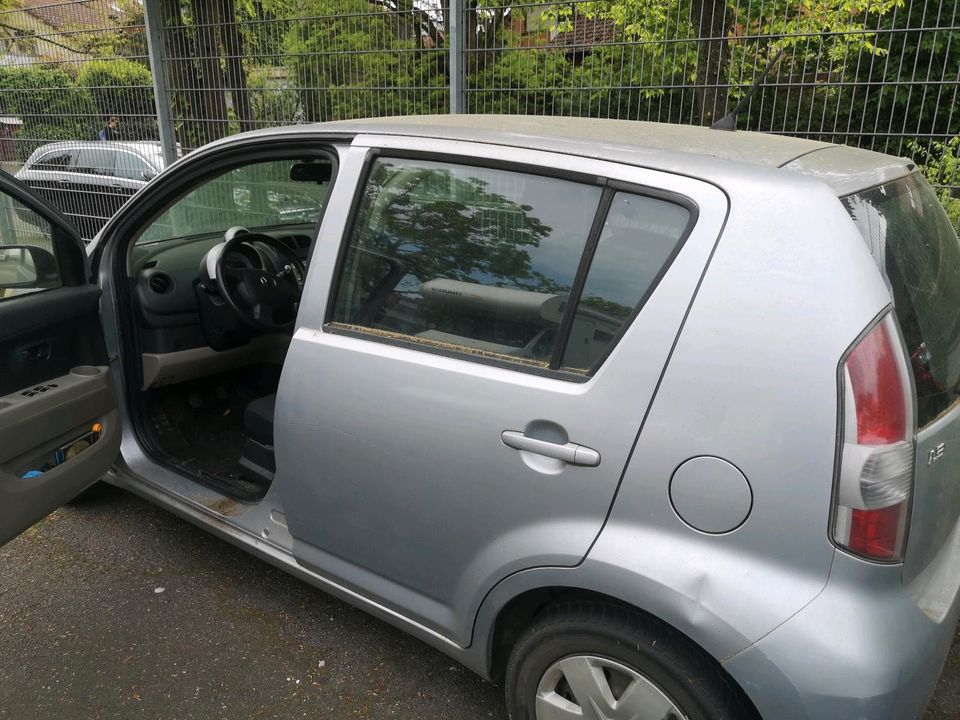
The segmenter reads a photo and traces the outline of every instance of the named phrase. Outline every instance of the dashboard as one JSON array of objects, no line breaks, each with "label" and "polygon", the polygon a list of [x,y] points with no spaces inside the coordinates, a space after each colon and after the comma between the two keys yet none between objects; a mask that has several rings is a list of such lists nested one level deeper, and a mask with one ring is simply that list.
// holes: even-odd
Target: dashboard
[{"label": "dashboard", "polygon": [[[141,348],[143,353],[168,353],[208,346],[201,323],[200,310],[195,288],[197,283],[208,279],[204,263],[207,253],[215,246],[224,242],[224,234],[218,233],[183,239],[133,246],[129,262],[129,276],[136,313],[141,332]],[[263,243],[242,243],[224,259],[228,267],[260,269],[276,272],[284,263],[274,249]],[[315,225],[311,223],[270,228],[257,228],[257,232],[264,232],[285,242],[306,266]]]}]

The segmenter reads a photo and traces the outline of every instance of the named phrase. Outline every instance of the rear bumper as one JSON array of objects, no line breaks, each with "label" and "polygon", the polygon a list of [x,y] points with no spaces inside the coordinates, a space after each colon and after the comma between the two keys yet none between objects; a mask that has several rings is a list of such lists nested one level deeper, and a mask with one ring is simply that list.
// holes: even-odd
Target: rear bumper
[{"label": "rear bumper", "polygon": [[722,663],[749,695],[765,720],[917,720],[923,716],[953,641],[960,610],[960,524],[930,566],[908,586],[901,585],[901,567],[877,567],[837,552],[830,578],[822,593],[801,611],[753,645]]}]

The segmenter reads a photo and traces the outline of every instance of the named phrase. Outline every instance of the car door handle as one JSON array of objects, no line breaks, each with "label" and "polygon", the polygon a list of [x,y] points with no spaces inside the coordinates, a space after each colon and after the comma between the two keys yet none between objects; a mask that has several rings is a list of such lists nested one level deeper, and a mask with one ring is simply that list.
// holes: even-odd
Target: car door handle
[{"label": "car door handle", "polygon": [[501,440],[507,446],[517,450],[524,451],[560,460],[571,465],[590,467],[597,467],[600,463],[600,454],[595,450],[579,444],[573,443],[560,444],[529,437],[518,431],[506,430],[501,433]]}]

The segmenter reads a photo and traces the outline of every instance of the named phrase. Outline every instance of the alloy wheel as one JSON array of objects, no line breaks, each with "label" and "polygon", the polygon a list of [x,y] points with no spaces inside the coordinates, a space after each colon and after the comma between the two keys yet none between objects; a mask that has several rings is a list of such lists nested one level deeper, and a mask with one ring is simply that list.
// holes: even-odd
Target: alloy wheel
[{"label": "alloy wheel", "polygon": [[690,720],[671,699],[651,681],[633,669],[609,659],[595,656],[578,655],[567,657],[557,661],[546,670],[537,688],[536,720]]}]

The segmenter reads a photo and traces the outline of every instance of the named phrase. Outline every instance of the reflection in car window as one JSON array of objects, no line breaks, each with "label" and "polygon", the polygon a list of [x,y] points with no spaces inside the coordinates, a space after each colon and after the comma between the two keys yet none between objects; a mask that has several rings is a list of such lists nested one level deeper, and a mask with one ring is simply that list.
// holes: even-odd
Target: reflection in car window
[{"label": "reflection in car window", "polygon": [[[0,302],[8,298],[61,286],[61,279],[55,256],[52,229],[50,223],[25,205],[5,193],[0,193]],[[14,249],[10,246],[37,248],[36,254],[20,249]]]},{"label": "reflection in car window", "polygon": [[524,173],[419,160],[379,159],[373,165],[358,212],[338,289],[333,319],[335,323],[433,347],[547,367],[557,341],[558,331],[601,194],[600,187]]},{"label": "reflection in car window", "polygon": [[614,196],[585,282],[563,358],[563,367],[580,372],[589,371],[601,358],[669,262],[690,221],[690,212],[683,206],[656,198],[620,192]]},{"label": "reflection in car window", "polygon": [[295,158],[254,163],[230,170],[193,189],[153,221],[135,243],[139,245],[224,231],[233,226],[242,226],[251,229],[288,225],[314,224],[319,220],[330,185],[329,180],[291,179],[291,170],[305,162],[315,162],[319,165],[330,165],[329,161],[302,161]]}]

